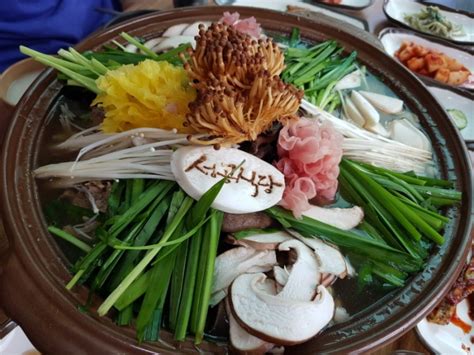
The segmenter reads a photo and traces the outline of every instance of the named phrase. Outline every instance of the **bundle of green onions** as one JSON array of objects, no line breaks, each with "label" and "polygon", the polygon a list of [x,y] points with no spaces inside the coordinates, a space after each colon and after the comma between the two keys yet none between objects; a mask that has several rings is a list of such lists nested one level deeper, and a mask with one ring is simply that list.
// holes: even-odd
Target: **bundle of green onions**
[{"label": "bundle of green onions", "polygon": [[343,48],[338,46],[337,42],[333,40],[323,42],[310,48],[302,48],[297,45],[298,30],[294,28],[290,38],[289,46],[285,53],[285,61],[286,67],[282,74],[282,78],[285,82],[290,83],[304,90],[306,100],[329,112],[334,111],[341,103],[340,98],[335,89],[336,84],[345,76],[356,69],[356,63],[355,61],[357,54],[354,50],[348,57],[342,57]]},{"label": "bundle of green onions", "polygon": [[98,310],[99,315],[104,316],[114,307],[118,312],[117,321],[118,325],[130,325],[135,313],[138,309],[136,321],[138,341],[155,341],[159,339],[159,332],[163,322],[165,302],[169,299],[167,327],[174,331],[176,340],[183,340],[189,331],[194,334],[196,343],[200,343],[203,339],[218,243],[223,213],[209,208],[225,182],[225,178],[216,184],[196,202],[170,181],[148,182],[142,179],[114,182],[109,199],[108,217],[96,231],[96,238],[92,246],[55,226],[48,227],[51,233],[66,240],[86,253],[73,267],[74,276],[66,287],[70,289],[77,284],[87,283],[90,287],[90,294],[98,293],[107,297]]},{"label": "bundle of green onions", "polygon": [[438,213],[436,209],[442,206],[453,205],[461,200],[461,193],[451,188],[452,184],[448,181],[417,176],[412,173],[398,173],[371,165],[343,159],[341,163],[339,181],[341,194],[344,199],[363,208],[365,215],[365,221],[359,226],[359,230],[343,231],[305,216],[301,219],[296,219],[290,212],[278,207],[273,207],[266,212],[279,221],[284,227],[294,229],[306,237],[318,237],[342,248],[358,268],[370,264],[370,271],[383,281],[395,286],[402,286],[409,274],[420,270],[429,253],[432,242],[439,245],[444,243],[444,239],[440,232],[450,219]]},{"label": "bundle of green onions", "polygon": [[44,54],[24,46],[20,46],[20,51],[24,54],[47,66],[54,68],[62,74],[61,78],[66,79],[69,85],[81,86],[97,94],[99,93],[95,80],[105,74],[108,70],[112,70],[126,64],[136,64],[146,59],[150,59],[158,61],[167,61],[173,64],[177,65],[182,63],[179,58],[179,54],[187,49],[190,44],[183,44],[162,54],[158,54],[146,47],[137,39],[125,33],[121,33],[121,37],[141,50],[142,53],[132,53],[126,52],[124,47],[120,43],[113,41],[117,48],[105,47],[102,52],[94,52],[90,51],[83,54],[79,53],[73,48],[69,48],[68,50],[60,49],[57,56]]},{"label": "bundle of green onions", "polygon": [[[341,175],[339,180],[341,184],[342,195],[351,202],[358,204],[366,211],[366,219],[379,231],[371,235],[377,239],[380,235],[390,245],[403,249],[411,255],[421,259],[425,254],[418,243],[421,239],[430,240],[437,244],[443,244],[444,238],[439,232],[449,220],[435,211],[437,207],[455,204],[461,200],[461,193],[450,188],[452,185],[449,181],[430,178],[421,177],[408,173],[397,173],[367,164],[354,162],[349,160],[343,160],[341,164]],[[389,235],[394,235],[397,239],[390,239]]]}]

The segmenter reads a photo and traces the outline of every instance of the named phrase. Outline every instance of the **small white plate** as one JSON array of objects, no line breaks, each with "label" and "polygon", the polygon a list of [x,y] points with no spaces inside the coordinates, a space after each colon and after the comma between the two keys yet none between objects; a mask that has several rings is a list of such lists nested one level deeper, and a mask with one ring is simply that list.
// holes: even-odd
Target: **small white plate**
[{"label": "small white plate", "polygon": [[[435,354],[464,355],[471,355],[474,351],[474,345],[472,341],[474,334],[474,325],[469,316],[469,305],[467,300],[465,299],[456,306],[456,316],[462,321],[468,325],[471,325],[471,329],[469,333],[465,333],[459,326],[449,323],[446,325],[441,325],[427,321],[426,316],[422,321],[418,323],[416,329],[420,337],[428,348],[430,348]],[[474,240],[473,242],[465,263],[470,264],[474,245]]]},{"label": "small white plate", "polygon": [[4,338],[0,339],[0,354],[5,355],[27,355],[40,355],[40,353],[36,350],[27,337],[21,328],[17,325],[11,332],[7,334]]},{"label": "small white plate", "polygon": [[[474,73],[474,56],[465,51],[423,38],[412,32],[407,30],[396,28],[386,28],[379,33],[379,38],[387,53],[391,56],[398,60],[395,56],[395,53],[400,47],[404,41],[412,42],[423,46],[427,48],[441,52],[457,60],[461,63],[473,73]],[[474,75],[471,75],[470,80],[462,85],[456,86],[461,88],[474,89]],[[435,80],[425,76],[417,75],[421,78],[428,80]],[[439,83],[440,84],[448,86],[447,84]]]},{"label": "small white plate", "polygon": [[[452,355],[459,354],[465,355],[474,353],[474,345],[471,341],[471,337],[474,336],[474,328],[470,333],[466,333],[459,327],[451,323],[447,325],[440,325],[427,321],[425,317],[417,326],[418,333],[426,345],[436,354],[448,354]],[[468,302],[465,300],[457,305],[457,316],[462,320],[468,324],[472,324],[472,322],[469,318],[468,313]]]},{"label": "small white plate", "polygon": [[[388,18],[412,29],[418,31],[407,23],[404,18],[404,16],[418,13],[427,6],[416,1],[408,0],[385,0],[384,11]],[[440,12],[450,21],[455,24],[462,25],[464,30],[464,35],[450,38],[441,37],[428,32],[421,32],[433,36],[434,36],[458,43],[465,44],[474,44],[474,18],[468,16],[454,11],[444,10],[440,9]],[[471,0],[463,0],[466,1],[473,1]]]},{"label": "small white plate", "polygon": [[466,115],[468,122],[467,126],[460,131],[464,139],[468,141],[474,141],[474,101],[466,97],[453,92],[449,90],[436,87],[432,86],[428,86],[429,90],[446,110],[451,109],[456,109],[462,111]]},{"label": "small white plate", "polygon": [[325,15],[348,23],[364,30],[367,30],[367,24],[363,21],[357,18],[346,15],[326,8],[296,0],[271,0],[273,1],[265,0],[241,0],[221,1],[217,3],[226,4],[230,4],[234,6],[246,6],[251,7],[264,8],[283,12],[287,12],[287,5],[295,6],[309,10],[313,12],[320,13]]},{"label": "small white plate", "polygon": [[356,9],[363,9],[371,5],[373,1],[374,0],[343,0],[338,4],[325,3],[324,0],[316,0],[316,2],[319,2],[329,6],[336,6],[349,8]]}]

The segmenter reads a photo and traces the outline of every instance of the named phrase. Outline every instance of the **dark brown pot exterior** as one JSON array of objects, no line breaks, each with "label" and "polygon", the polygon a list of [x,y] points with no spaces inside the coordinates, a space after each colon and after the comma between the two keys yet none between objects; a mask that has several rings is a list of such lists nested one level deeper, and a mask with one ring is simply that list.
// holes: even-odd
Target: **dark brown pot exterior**
[{"label": "dark brown pot exterior", "polygon": [[[175,23],[218,19],[224,11],[239,11],[243,17],[255,16],[265,29],[275,32],[289,33],[292,27],[300,27],[302,35],[310,41],[319,41],[329,38],[337,39],[348,51],[357,50],[361,61],[375,74],[380,76],[405,102],[419,118],[433,142],[436,159],[440,162],[442,176],[456,182],[456,187],[464,192],[461,206],[450,208],[447,212],[452,218],[445,231],[446,243],[435,250],[424,272],[414,277],[407,286],[355,316],[350,323],[337,325],[305,344],[287,349],[289,353],[305,354],[323,352],[358,352],[376,348],[407,331],[432,309],[447,290],[462,267],[470,244],[472,200],[472,182],[471,169],[464,143],[445,112],[431,96],[418,79],[373,44],[373,38],[367,33],[323,17],[315,22],[290,15],[250,8],[201,7],[152,14],[144,16],[96,34],[79,45],[78,50],[94,49],[118,36],[122,30],[137,36],[153,37]],[[43,73],[19,104],[4,142],[0,172],[1,212],[11,247],[10,254],[0,273],[0,303],[7,313],[22,326],[36,347],[43,353],[171,353],[195,351],[192,342],[181,344],[178,350],[171,350],[161,343],[137,345],[133,329],[117,327],[109,317],[100,318],[95,313],[87,314],[78,310],[78,305],[84,303],[87,293],[87,289],[79,288],[70,293],[63,287],[70,277],[63,255],[46,229],[46,225],[40,206],[37,188],[31,172],[37,165],[39,146],[49,138],[44,136],[43,121],[61,87],[52,70]],[[203,344],[201,348],[215,353],[226,351],[212,344]],[[169,343],[173,342],[169,334],[162,331],[164,340]]]}]

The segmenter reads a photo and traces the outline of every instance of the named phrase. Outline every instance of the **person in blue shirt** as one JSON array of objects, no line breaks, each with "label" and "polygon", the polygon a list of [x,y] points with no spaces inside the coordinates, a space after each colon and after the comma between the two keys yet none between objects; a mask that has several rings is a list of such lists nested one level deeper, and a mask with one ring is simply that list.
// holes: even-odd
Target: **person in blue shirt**
[{"label": "person in blue shirt", "polygon": [[0,73],[13,63],[24,58],[18,49],[19,45],[24,45],[45,53],[56,53],[58,49],[72,46],[112,19],[112,15],[99,9],[120,11],[122,7],[118,0],[0,0]]}]

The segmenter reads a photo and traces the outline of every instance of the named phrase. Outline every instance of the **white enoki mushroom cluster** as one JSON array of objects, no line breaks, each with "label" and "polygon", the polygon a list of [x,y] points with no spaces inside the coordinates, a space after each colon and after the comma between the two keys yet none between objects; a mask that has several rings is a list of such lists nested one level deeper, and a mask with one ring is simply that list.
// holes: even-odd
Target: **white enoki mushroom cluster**
[{"label": "white enoki mushroom cluster", "polygon": [[101,132],[98,126],[80,132],[72,136],[64,142],[58,145],[56,149],[71,151],[79,151],[75,161],[64,162],[42,166],[34,171],[35,177],[43,179],[50,178],[65,178],[69,180],[61,182],[62,186],[72,185],[77,183],[94,179],[128,179],[137,178],[174,180],[174,176],[171,171],[170,162],[174,149],[189,143],[186,135],[171,131],[152,128],[139,128],[120,133],[108,134]]},{"label": "white enoki mushroom cluster", "polygon": [[432,162],[432,152],[415,148],[381,136],[361,128],[351,123],[336,117],[303,99],[300,107],[310,115],[323,121],[328,121],[332,123],[336,130],[343,134],[344,138],[343,145],[343,154],[346,158],[364,162],[388,169],[401,172],[412,171],[419,174],[426,174],[427,165]]}]

